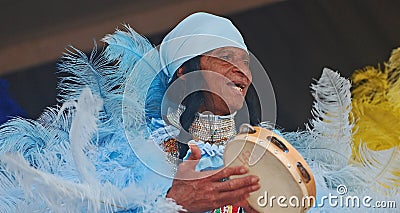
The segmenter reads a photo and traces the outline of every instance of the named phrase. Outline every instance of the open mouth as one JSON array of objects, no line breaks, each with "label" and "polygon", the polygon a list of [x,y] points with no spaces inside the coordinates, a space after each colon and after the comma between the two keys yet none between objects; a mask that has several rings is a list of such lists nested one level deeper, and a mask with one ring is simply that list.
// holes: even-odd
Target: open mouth
[{"label": "open mouth", "polygon": [[238,91],[239,91],[241,94],[246,86],[245,84],[238,82],[234,83],[236,82],[230,82],[226,83],[229,84],[227,85]]}]

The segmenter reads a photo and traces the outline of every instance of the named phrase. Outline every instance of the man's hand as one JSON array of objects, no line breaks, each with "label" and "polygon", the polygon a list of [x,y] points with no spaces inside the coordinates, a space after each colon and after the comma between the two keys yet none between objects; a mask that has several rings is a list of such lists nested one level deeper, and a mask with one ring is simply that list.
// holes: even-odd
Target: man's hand
[{"label": "man's hand", "polygon": [[227,167],[221,170],[198,172],[194,170],[201,156],[201,153],[198,147],[194,145],[190,145],[191,150],[191,154],[188,160],[180,164],[178,168],[177,174],[167,195],[167,197],[174,199],[177,203],[190,212],[202,212],[215,209],[230,204],[246,204],[248,205],[246,200],[249,196],[249,193],[258,190],[260,187],[258,183],[259,179],[258,177],[251,175],[221,182],[221,179],[227,178],[233,175],[239,175],[246,174],[247,170],[243,166],[235,167]]}]

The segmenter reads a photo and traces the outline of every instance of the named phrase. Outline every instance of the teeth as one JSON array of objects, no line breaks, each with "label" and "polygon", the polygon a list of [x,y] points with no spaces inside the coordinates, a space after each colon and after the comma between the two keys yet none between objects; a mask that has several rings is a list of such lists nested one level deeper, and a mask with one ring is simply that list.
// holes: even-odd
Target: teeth
[{"label": "teeth", "polygon": [[233,88],[237,90],[241,92],[244,90],[242,88],[236,86]]},{"label": "teeth", "polygon": [[227,84],[230,85],[232,88],[241,92],[243,91],[244,86],[237,84],[235,84],[231,82]]}]

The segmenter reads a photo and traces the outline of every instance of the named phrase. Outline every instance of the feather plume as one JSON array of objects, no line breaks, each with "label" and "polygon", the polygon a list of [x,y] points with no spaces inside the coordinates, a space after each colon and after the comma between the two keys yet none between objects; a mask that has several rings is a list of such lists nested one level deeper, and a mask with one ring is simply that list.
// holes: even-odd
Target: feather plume
[{"label": "feather plume", "polygon": [[399,146],[395,146],[389,149],[382,150],[380,151],[376,151],[369,149],[366,143],[360,143],[359,152],[359,158],[361,161],[364,170],[363,174],[367,175],[370,179],[371,183],[372,191],[377,191],[388,197],[398,196],[400,192],[400,181],[399,177],[400,173],[400,150]]},{"label": "feather plume", "polygon": [[[151,84],[161,70],[161,65],[157,49],[152,46],[148,40],[140,35],[127,25],[125,25],[126,32],[118,30],[112,35],[108,35],[102,40],[108,44],[104,54],[110,62],[117,62],[120,75],[118,76],[123,76],[125,84],[124,83],[123,111],[124,121],[125,128],[130,128],[130,132],[138,128],[145,123],[145,116],[144,112],[146,96]],[[109,79],[110,82],[119,81],[122,79]]]},{"label": "feather plume", "polygon": [[383,71],[379,68],[377,69],[371,66],[368,66],[361,70],[357,70],[353,73],[351,78],[352,84],[352,100],[358,102],[362,101],[363,102],[367,102],[373,104],[378,104],[381,102],[386,100],[386,91],[388,88],[387,76],[387,72]]},{"label": "feather plume", "polygon": [[102,100],[95,97],[92,94],[89,89],[84,89],[81,96],[76,104],[76,113],[72,120],[71,128],[69,134],[71,145],[71,149],[75,164],[78,170],[81,175],[81,180],[83,183],[90,182],[95,182],[95,168],[91,162],[86,158],[84,151],[90,143],[92,137],[95,132],[97,132],[97,124],[96,120],[98,117],[98,113],[102,106]]},{"label": "feather plume", "polygon": [[[286,138],[302,153],[313,171],[317,186],[318,196],[336,193],[335,187],[342,185],[347,185],[348,195],[367,196],[371,197],[375,200],[382,200],[400,202],[400,178],[400,151],[399,129],[400,117],[399,105],[400,95],[400,49],[393,51],[389,61],[385,66],[383,70],[369,66],[361,70],[355,71],[351,77],[352,81],[351,100],[350,96],[350,83],[332,71],[324,70],[320,80],[312,87],[315,100],[312,112],[314,118],[306,131],[283,133]],[[311,210],[320,211],[329,210],[329,206]],[[350,159],[349,147],[354,150]],[[364,211],[368,209],[358,209]]]},{"label": "feather plume", "polygon": [[[63,146],[55,155],[51,151],[60,148],[59,144],[46,144],[40,154],[33,157],[36,161],[35,165],[36,169],[30,166],[20,154],[12,154],[8,153],[3,156],[2,160],[6,165],[9,174],[15,174],[16,179],[23,187],[26,195],[30,198],[29,202],[36,202],[40,207],[41,200],[45,201],[47,205],[52,211],[59,212],[66,211],[62,206],[69,206],[68,211],[74,212],[84,209],[90,209],[97,212],[101,206],[109,208],[109,206],[118,195],[118,190],[110,188],[109,184],[105,184],[104,190],[100,190],[100,183],[93,178],[96,177],[93,166],[83,154],[84,146],[90,140],[90,136],[96,128],[95,117],[101,105],[101,100],[96,100],[88,90],[84,90],[79,102],[75,104],[77,108],[69,137],[72,143],[72,153],[68,146]],[[66,175],[64,172],[64,178],[72,178],[68,180],[63,179],[54,174],[44,172],[55,172],[59,167],[71,171],[77,171],[77,177],[84,180],[84,184],[80,184],[76,183],[77,179],[73,174]],[[104,191],[108,187],[108,191],[114,196],[110,201],[104,198],[109,196],[107,192],[107,196],[101,195],[100,191]],[[76,169],[66,166],[67,162],[75,162],[73,161],[64,161],[67,159],[75,160]],[[42,122],[47,117],[54,111],[50,111],[42,116]],[[100,205],[99,199],[109,201],[104,205]],[[83,199],[92,201],[87,203],[81,201]],[[39,168],[45,170],[40,172]],[[39,201],[37,195],[41,196]],[[88,170],[87,168],[93,168]]]},{"label": "feather plume", "polygon": [[[82,52],[72,47],[63,57],[59,65],[59,73],[67,76],[62,77],[58,87],[60,88],[59,101],[64,102],[70,100],[77,100],[78,96],[84,88],[88,87],[95,94],[104,100],[104,108],[100,115],[110,121],[109,125],[118,125],[122,127],[124,119],[126,123],[124,127],[131,127],[137,129],[146,124],[145,123],[144,104],[148,90],[152,82],[158,73],[162,70],[157,49],[153,47],[147,39],[137,33],[127,25],[124,25],[126,31],[118,30],[113,34],[107,35],[102,40],[107,43],[106,49],[98,55],[96,43],[89,57]],[[126,116],[125,120],[122,116]]]},{"label": "feather plume", "polygon": [[[29,198],[29,202],[33,202],[39,204],[44,201],[50,210],[56,212],[65,212],[67,207],[67,212],[78,212],[84,209],[91,211],[97,212],[102,204],[99,198],[99,194],[95,194],[89,184],[81,184],[62,179],[52,174],[46,173],[31,167],[28,164],[21,155],[17,154],[12,155],[7,153],[1,160],[7,165],[8,171],[14,174],[24,190],[26,198]],[[91,202],[81,202],[84,200],[88,200]],[[36,208],[31,210],[36,210]]]},{"label": "feather plume", "polygon": [[5,166],[0,160],[0,206],[4,212],[14,212],[15,210],[15,206],[21,205],[23,202],[24,195],[24,191],[18,187],[18,184],[13,176],[7,173],[7,172],[4,168]]},{"label": "feather plume", "polygon": [[358,172],[359,168],[349,164],[351,155],[353,122],[350,116],[350,112],[352,108],[351,102],[350,81],[342,77],[336,72],[329,69],[325,68],[319,80],[311,86],[313,92],[314,102],[312,112],[314,118],[307,127],[307,131],[299,132],[284,133],[284,135],[299,151],[307,161],[313,171],[318,186],[318,190],[329,191],[334,190],[338,185],[343,184],[350,186],[350,190],[355,191],[363,188],[363,183],[368,182],[366,178]]},{"label": "feather plume", "polygon": [[104,52],[97,53],[97,46],[96,43],[89,57],[79,50],[73,47],[65,53],[61,61],[58,65],[58,74],[62,76],[58,85],[59,90],[58,101],[62,103],[70,101],[76,101],[84,89],[88,88],[97,96],[98,96],[104,100],[103,110],[100,113],[100,119],[105,119],[109,121],[109,125],[118,125],[122,126],[121,115],[121,107],[122,95],[117,95],[113,93],[113,89],[121,85],[116,85],[112,87],[109,86],[108,79],[104,77],[104,73],[115,71],[116,67],[110,64],[104,57]]},{"label": "feather plume", "polygon": [[58,100],[62,103],[71,100],[76,101],[79,97],[83,90],[83,89],[88,88],[95,94],[105,100],[106,96],[107,95],[103,93],[109,89],[105,87],[106,83],[106,79],[102,76],[102,72],[106,72],[106,70],[114,70],[116,67],[109,65],[107,60],[105,60],[102,53],[97,54],[97,46],[95,42],[95,45],[91,52],[89,57],[81,51],[73,47],[64,54],[61,60],[58,65],[59,72],[57,73],[66,75],[65,77],[61,77],[58,87],[60,91]]},{"label": "feather plume", "polygon": [[[104,52],[98,53],[96,45],[89,56],[74,48],[65,54],[59,65],[60,73],[67,75],[61,78],[59,100],[65,103],[59,108],[48,108],[37,121],[17,118],[0,127],[0,178],[0,194],[4,195],[0,201],[0,207],[15,212],[28,212],[35,210],[42,212],[53,211],[89,211],[107,212],[116,210],[140,212],[176,212],[184,210],[172,200],[160,197],[170,187],[174,170],[166,160],[165,154],[149,139],[144,117],[144,101],[149,87],[155,75],[161,70],[157,50],[144,38],[129,28],[127,32],[114,35],[120,39],[112,40],[113,34],[104,40],[110,43]],[[123,101],[128,107],[122,113]],[[124,41],[134,45],[125,47]],[[130,82],[130,88],[125,88],[126,82]],[[130,133],[128,142],[125,132]],[[148,153],[145,155],[136,155],[139,153]],[[137,55],[132,59],[132,52]],[[129,91],[128,95],[123,93]]]},{"label": "feather plume", "polygon": [[[145,166],[134,154],[124,136],[124,131],[113,130],[118,134],[99,139],[100,133],[95,141],[97,130],[98,112],[101,108],[102,101],[91,94],[90,90],[86,89],[77,102],[69,101],[60,108],[66,112],[52,109],[43,114],[40,120],[43,124],[35,123],[31,127],[43,127],[43,133],[31,131],[32,137],[40,135],[48,137],[38,141],[43,142],[40,150],[31,148],[28,157],[20,155],[27,152],[21,148],[10,150],[14,138],[5,138],[2,147],[9,147],[8,152],[1,155],[1,174],[0,188],[5,197],[0,200],[0,206],[8,209],[12,212],[17,210],[21,212],[29,212],[33,210],[42,211],[65,212],[79,212],[83,211],[96,212],[125,211],[134,209],[146,212],[164,212],[163,206],[173,212],[183,210],[181,206],[175,204],[172,200],[160,198],[166,185],[163,181],[170,182],[170,179],[161,177],[156,173]],[[153,164],[163,168],[172,170],[163,157],[154,153]],[[69,124],[70,130],[65,140],[50,140],[58,131],[63,132]],[[136,136],[135,141],[140,146],[152,142]],[[18,135],[22,138],[27,136],[26,132],[15,133],[10,131],[14,135]],[[48,128],[45,124],[53,118],[57,118],[50,123]],[[54,127],[64,127],[54,129],[51,133],[46,130]],[[34,167],[27,162],[35,159]],[[57,125],[56,122],[68,122],[63,125]],[[71,115],[71,120],[62,115]],[[36,138],[33,138],[31,143],[36,144]],[[108,140],[104,143],[99,143],[99,140]],[[110,176],[110,171],[116,174]],[[7,127],[15,127],[13,124]],[[104,146],[95,146],[99,144]]]},{"label": "feather plume", "polygon": [[393,50],[391,56],[387,65],[387,69],[389,86],[387,95],[388,97],[389,102],[391,105],[394,111],[397,115],[400,115],[400,48],[396,48],[398,49]]},{"label": "feather plume", "polygon": [[364,102],[359,102],[353,101],[353,114],[356,120],[356,125],[354,129],[353,137],[354,145],[354,151],[357,156],[360,143],[366,143],[370,149],[375,150],[384,150],[400,144],[399,137],[400,131],[399,127],[400,119],[399,115],[395,115],[387,102],[383,102],[379,104],[371,104]]},{"label": "feather plume", "polygon": [[[103,41],[108,44],[108,45],[105,51],[105,55],[109,62],[117,62],[120,70],[127,74],[114,75],[110,76],[109,80],[118,79],[117,77],[124,77],[128,76],[133,69],[136,63],[142,59],[148,53],[155,49],[147,39],[139,34],[135,31],[128,25],[123,25],[126,31],[118,30],[118,29],[112,34],[107,35],[101,40]],[[155,55],[156,59],[159,57]],[[119,79],[117,82],[121,82]],[[151,67],[152,65],[148,65]]]},{"label": "feather plume", "polygon": [[391,85],[392,85],[399,80],[400,76],[400,47],[398,48],[393,50],[387,64],[388,72],[388,79]]},{"label": "feather plume", "polygon": [[351,103],[350,82],[332,70],[325,68],[322,73],[321,77],[316,83],[311,86],[314,99],[312,113],[314,117],[306,127],[306,131],[289,132],[283,133],[284,137],[302,154],[311,168],[317,185],[318,195],[326,195],[330,193],[336,194],[336,187],[342,184],[348,185],[352,193],[364,188],[363,183],[368,181],[358,172],[359,168],[348,164],[351,156],[352,134],[353,123],[349,117],[350,112],[352,108]]},{"label": "feather plume", "polygon": [[[62,77],[59,86],[60,92],[59,97],[61,102],[72,100],[76,100],[78,96],[84,88],[88,87],[95,94],[104,100],[104,108],[100,115],[101,119],[105,118],[109,122],[101,124],[100,128],[107,130],[110,125],[117,125],[123,128],[124,119],[126,123],[125,127],[135,127],[136,130],[145,124],[144,102],[149,86],[161,68],[158,51],[149,42],[146,38],[140,35],[127,25],[124,25],[126,31],[117,30],[114,34],[108,35],[103,38],[103,41],[107,43],[106,49],[102,52],[98,54],[96,44],[89,57],[82,52],[72,47],[64,56],[59,64],[59,73],[67,76]],[[126,109],[122,106],[128,106]],[[126,116],[125,120],[122,116]]]},{"label": "feather plume", "polygon": [[398,80],[400,71],[399,66],[400,64],[399,49],[393,51],[388,63],[385,66],[384,71],[379,68],[369,67],[357,71],[351,76],[354,83],[352,92],[353,100],[353,115],[356,123],[353,133],[354,146],[353,153],[354,163],[360,163],[364,169],[362,172],[371,179],[371,187],[382,194],[389,197],[398,195],[400,183],[399,179],[400,173],[400,151],[399,153],[400,142],[399,138],[400,132],[400,111],[399,109],[400,89]]},{"label": "feather plume", "polygon": [[[394,128],[400,121],[400,117],[393,114],[393,109],[388,98],[388,92],[389,86],[387,69],[383,70],[369,66],[363,69],[355,71],[352,76],[353,87],[352,90],[352,103],[353,107],[352,112],[356,124],[353,130],[354,154],[358,155],[359,148],[361,142],[366,143],[371,150],[381,150],[388,149],[397,144],[398,136],[400,132]],[[385,141],[385,143],[380,143],[377,141]],[[385,119],[389,117],[392,119]]]},{"label": "feather plume", "polygon": [[307,154],[311,154],[311,156],[306,156],[312,160],[324,163],[329,167],[333,169],[339,169],[348,164],[351,153],[351,132],[353,125],[353,123],[349,121],[349,113],[351,110],[351,105],[350,82],[346,79],[342,77],[337,73],[327,68],[324,68],[321,78],[316,83],[311,86],[313,96],[315,100],[313,106],[312,113],[314,118],[307,127],[313,138],[312,142],[307,146],[314,151]]},{"label": "feather plume", "polygon": [[[349,196],[354,195],[361,196],[373,196],[373,200],[388,200],[389,198],[398,197],[399,189],[399,148],[390,143],[381,143],[381,139],[391,134],[381,136],[382,132],[387,133],[389,129],[383,130],[379,129],[398,125],[396,118],[381,126],[380,121],[388,120],[380,116],[392,116],[390,107],[385,109],[382,104],[389,106],[386,89],[390,87],[386,77],[386,73],[381,71],[377,72],[374,68],[368,67],[362,71],[357,71],[353,77],[353,85],[357,85],[352,89],[353,100],[350,96],[350,82],[329,70],[324,70],[320,80],[312,87],[315,100],[312,112],[314,119],[304,132],[298,132],[284,133],[284,135],[303,155],[312,169],[317,185],[317,197],[325,196],[329,194],[336,194],[336,187],[343,185],[347,186]],[[317,211],[331,211],[327,206],[321,208],[311,209]],[[355,151],[351,159],[351,148]],[[370,144],[379,144],[379,148]],[[364,211],[367,209],[358,209]]]},{"label": "feather plume", "polygon": [[354,150],[355,155],[358,155],[360,143],[366,143],[369,149],[374,150],[384,150],[400,144],[399,136],[400,110],[399,105],[400,95],[400,88],[398,79],[400,70],[399,68],[400,62],[400,51],[398,49],[393,51],[392,55],[383,70],[369,66],[361,70],[354,72],[351,78],[353,82],[352,97],[353,108],[352,112],[357,124],[353,130]]}]

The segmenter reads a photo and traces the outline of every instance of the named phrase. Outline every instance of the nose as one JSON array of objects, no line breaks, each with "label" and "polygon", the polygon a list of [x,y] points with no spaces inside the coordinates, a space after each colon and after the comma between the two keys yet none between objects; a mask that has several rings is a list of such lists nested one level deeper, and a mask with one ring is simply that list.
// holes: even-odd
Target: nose
[{"label": "nose", "polygon": [[242,60],[237,60],[232,64],[235,72],[239,73],[245,77],[251,82],[252,82],[252,74],[248,64],[247,64]]}]

